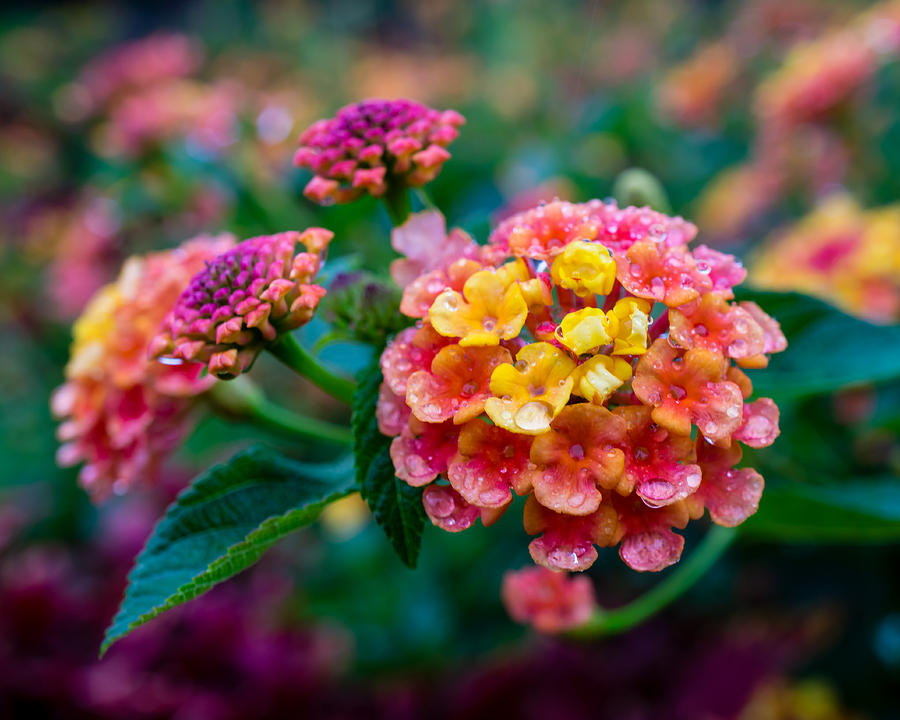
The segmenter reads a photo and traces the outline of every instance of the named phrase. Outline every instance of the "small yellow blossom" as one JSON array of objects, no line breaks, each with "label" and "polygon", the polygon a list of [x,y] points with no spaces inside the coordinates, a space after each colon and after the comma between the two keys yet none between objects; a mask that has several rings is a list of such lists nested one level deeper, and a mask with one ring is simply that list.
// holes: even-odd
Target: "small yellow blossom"
[{"label": "small yellow blossom", "polygon": [[650,303],[643,299],[629,297],[618,300],[610,314],[618,319],[618,329],[614,340],[613,355],[638,355],[646,353],[648,344],[648,338]]},{"label": "small yellow blossom", "polygon": [[621,358],[615,358],[604,355],[596,355],[577,367],[572,374],[571,378],[574,382],[572,392],[596,404],[602,404],[620,387],[632,377],[632,369],[630,364]]},{"label": "small yellow blossom", "polygon": [[596,308],[589,307],[567,314],[557,329],[557,337],[563,344],[577,354],[583,354],[594,348],[602,346],[612,342],[619,332],[619,318],[615,315]]},{"label": "small yellow blossom", "polygon": [[491,375],[490,389],[493,396],[486,401],[485,411],[494,423],[512,432],[535,435],[548,431],[551,422],[567,403],[574,383],[570,376],[575,367],[575,362],[562,350],[546,342],[539,342],[525,346],[517,353],[515,366],[508,363],[497,366]]},{"label": "small yellow blossom", "polygon": [[429,311],[430,322],[437,332],[446,337],[459,337],[461,347],[498,345],[501,339],[511,339],[517,336],[524,324],[528,313],[528,306],[518,283],[519,274],[513,266],[517,263],[510,263],[496,270],[485,270],[474,273],[465,283],[462,294],[447,288],[436,298]]},{"label": "small yellow blossom", "polygon": [[550,285],[538,278],[534,278],[520,283],[520,287],[530,312],[539,313],[544,308],[553,304],[553,300],[552,291]]},{"label": "small yellow blossom", "polygon": [[90,376],[102,373],[102,362],[105,356],[107,340],[115,329],[115,311],[123,302],[117,283],[113,283],[101,288],[88,304],[82,314],[75,323],[72,330],[73,336],[71,355],[67,368],[67,374],[78,376]]},{"label": "small yellow blossom", "polygon": [[575,241],[568,244],[552,263],[551,270],[552,281],[561,287],[569,289],[580,297],[587,297],[595,294],[606,295],[611,291],[616,277],[616,264],[608,249],[600,243],[580,241]]}]

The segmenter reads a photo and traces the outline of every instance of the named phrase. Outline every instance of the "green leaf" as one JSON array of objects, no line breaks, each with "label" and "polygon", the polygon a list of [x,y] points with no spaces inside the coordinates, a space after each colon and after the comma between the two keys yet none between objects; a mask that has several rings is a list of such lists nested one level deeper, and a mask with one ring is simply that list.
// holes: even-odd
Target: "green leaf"
[{"label": "green leaf", "polygon": [[350,456],[334,463],[311,464],[294,461],[261,446],[255,446],[238,454],[225,464],[212,467],[179,495],[157,526],[133,567],[121,607],[107,631],[101,650],[101,656],[118,639],[169,609],[193,599],[253,564],[269,547],[289,533],[311,523],[325,505],[346,495],[354,489]]},{"label": "green leaf", "polygon": [[814,485],[796,482],[775,484],[766,488],[758,511],[741,526],[742,533],[768,539],[806,542],[886,542],[900,540],[900,479],[881,478],[869,481],[848,482],[844,484]]},{"label": "green leaf", "polygon": [[389,451],[391,440],[379,431],[375,414],[378,393],[383,377],[377,359],[361,376],[354,398],[352,420],[353,444],[356,461],[356,480],[362,496],[368,504],[377,522],[383,529],[403,563],[413,569],[416,565],[426,518],[422,501],[423,489],[413,487],[396,477]]},{"label": "green leaf", "polygon": [[900,326],[875,325],[850,316],[819,300],[799,293],[781,293],[739,289],[737,293],[738,300],[753,300],[780,322],[789,344],[784,352],[773,355],[768,368],[750,373],[757,395],[786,399],[831,392],[852,385],[880,382],[900,377]]}]

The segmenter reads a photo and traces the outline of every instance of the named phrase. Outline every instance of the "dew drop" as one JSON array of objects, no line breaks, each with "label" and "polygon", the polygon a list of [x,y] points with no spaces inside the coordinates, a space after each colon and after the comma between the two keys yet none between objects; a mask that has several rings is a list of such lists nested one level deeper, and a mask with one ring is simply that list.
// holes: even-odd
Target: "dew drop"
[{"label": "dew drop", "polygon": [[525,404],[516,412],[515,419],[515,424],[524,431],[533,432],[543,430],[549,427],[551,416],[550,411],[546,404],[538,401],[532,401]]},{"label": "dew drop", "polygon": [[640,481],[636,489],[643,500],[649,504],[665,502],[673,497],[676,492],[676,487],[670,482],[664,479],[658,477]]}]

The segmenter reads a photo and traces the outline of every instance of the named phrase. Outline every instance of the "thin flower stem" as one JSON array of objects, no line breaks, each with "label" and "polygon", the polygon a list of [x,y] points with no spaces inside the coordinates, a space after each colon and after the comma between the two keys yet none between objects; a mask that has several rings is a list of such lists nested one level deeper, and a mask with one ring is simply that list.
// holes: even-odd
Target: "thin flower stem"
[{"label": "thin flower stem", "polygon": [[405,185],[400,184],[390,186],[382,198],[394,228],[403,225],[409,217],[411,210],[410,194],[408,189]]},{"label": "thin flower stem", "polygon": [[261,389],[256,386],[245,374],[231,381],[215,383],[206,396],[212,407],[216,412],[224,417],[253,423],[258,426],[307,440],[331,442],[336,444],[347,445],[351,442],[351,433],[347,427],[302,414],[277,405],[268,400]]},{"label": "thin flower stem", "polygon": [[249,408],[248,419],[260,426],[277,431],[283,432],[302,439],[316,441],[324,441],[342,445],[349,445],[351,441],[351,433],[348,427],[300,414],[277,405],[265,399],[256,399]]},{"label": "thin flower stem", "polygon": [[352,406],[355,383],[349,379],[336,375],[324,367],[310,354],[289,334],[284,334],[276,340],[268,345],[267,349],[284,364],[312,382],[325,392]]},{"label": "thin flower stem", "polygon": [[697,582],[719,559],[737,536],[737,531],[733,528],[714,526],[708,533],[702,543],[690,557],[680,563],[675,571],[651,590],[625,606],[609,611],[598,608],[589,620],[582,625],[569,631],[567,635],[572,638],[585,639],[621,633],[628,630],[644,621],[674,601]]}]

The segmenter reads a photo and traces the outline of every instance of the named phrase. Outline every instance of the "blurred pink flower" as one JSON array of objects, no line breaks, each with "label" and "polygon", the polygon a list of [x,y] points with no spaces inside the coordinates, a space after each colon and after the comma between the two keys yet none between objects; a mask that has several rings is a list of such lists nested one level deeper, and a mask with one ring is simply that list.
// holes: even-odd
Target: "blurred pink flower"
[{"label": "blurred pink flower", "polygon": [[71,355],[65,371],[66,381],[52,396],[52,412],[63,421],[57,432],[62,443],[57,458],[60,465],[84,464],[79,475],[80,482],[95,500],[101,500],[112,492],[121,493],[140,482],[153,483],[158,467],[182,436],[192,404],[190,398],[208,389],[214,379],[200,376],[200,363],[163,364],[148,360],[147,349],[164,316],[196,271],[234,242],[229,236],[195,238],[177,249],[128,259],[116,281],[98,291],[74,326]]},{"label": "blurred pink flower", "polygon": [[203,53],[202,47],[198,40],[179,34],[161,34],[145,37],[114,48],[99,55],[88,63],[82,71],[79,82],[86,90],[92,106],[96,108],[108,102],[118,94],[151,85],[159,82],[189,75],[199,66]]},{"label": "blurred pink flower", "polygon": [[581,625],[589,619],[596,605],[593,585],[587,576],[575,576],[562,572],[556,572],[539,566],[506,572],[503,578],[501,593],[503,602],[510,616],[518,622],[530,624],[540,632],[555,633]]}]

